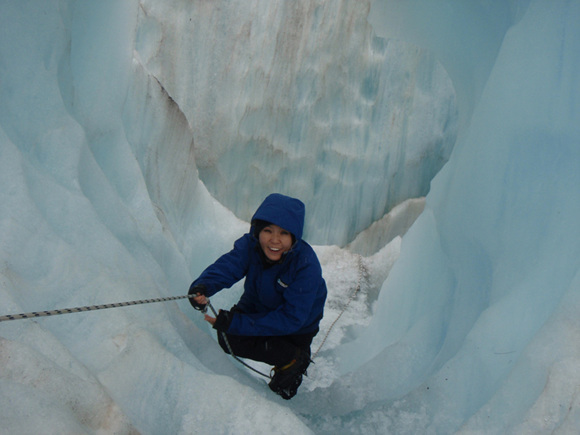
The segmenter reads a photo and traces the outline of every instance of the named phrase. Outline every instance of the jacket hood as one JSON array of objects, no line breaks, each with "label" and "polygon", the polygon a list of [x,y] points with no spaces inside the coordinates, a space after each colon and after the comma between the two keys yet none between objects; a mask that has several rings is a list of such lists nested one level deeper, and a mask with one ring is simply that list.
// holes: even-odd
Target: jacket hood
[{"label": "jacket hood", "polygon": [[275,193],[269,195],[258,208],[252,218],[252,226],[255,220],[260,220],[269,222],[282,228],[290,232],[297,240],[302,239],[305,216],[305,206],[302,201],[282,194]]}]

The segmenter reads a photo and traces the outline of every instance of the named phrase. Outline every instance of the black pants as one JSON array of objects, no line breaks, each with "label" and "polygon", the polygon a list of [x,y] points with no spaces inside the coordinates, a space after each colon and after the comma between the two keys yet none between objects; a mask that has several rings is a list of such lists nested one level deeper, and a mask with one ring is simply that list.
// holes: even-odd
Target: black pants
[{"label": "black pants", "polygon": [[[246,358],[281,367],[287,364],[297,357],[299,350],[306,351],[310,356],[310,347],[313,339],[317,332],[309,334],[280,336],[245,336],[226,334],[228,342],[234,355],[242,358]],[[220,345],[225,352],[229,354],[230,352],[221,332],[218,332],[218,340]]]}]

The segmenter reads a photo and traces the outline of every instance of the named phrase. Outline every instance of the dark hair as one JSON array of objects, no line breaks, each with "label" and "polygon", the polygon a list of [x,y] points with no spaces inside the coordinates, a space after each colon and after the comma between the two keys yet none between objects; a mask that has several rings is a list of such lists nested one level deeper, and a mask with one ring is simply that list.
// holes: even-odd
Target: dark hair
[{"label": "dark hair", "polygon": [[259,233],[266,227],[270,225],[271,225],[271,223],[267,221],[256,219],[252,222],[253,228],[254,226],[254,231],[253,235],[257,238],[259,237]]}]

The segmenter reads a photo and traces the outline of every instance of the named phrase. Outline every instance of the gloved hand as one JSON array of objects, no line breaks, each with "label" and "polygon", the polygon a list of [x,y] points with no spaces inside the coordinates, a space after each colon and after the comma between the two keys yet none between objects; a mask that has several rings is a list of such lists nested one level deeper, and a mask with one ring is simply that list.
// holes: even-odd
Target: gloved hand
[{"label": "gloved hand", "polygon": [[224,310],[220,310],[218,316],[213,324],[213,328],[221,332],[227,332],[231,323],[233,319],[233,315],[230,311]]},{"label": "gloved hand", "polygon": [[[191,286],[188,295],[205,295],[206,293],[206,289],[205,285],[201,284],[198,284],[194,286]],[[201,304],[197,302],[196,302],[194,298],[190,297],[189,301],[193,308],[199,311],[205,311],[206,307],[206,304]]]}]

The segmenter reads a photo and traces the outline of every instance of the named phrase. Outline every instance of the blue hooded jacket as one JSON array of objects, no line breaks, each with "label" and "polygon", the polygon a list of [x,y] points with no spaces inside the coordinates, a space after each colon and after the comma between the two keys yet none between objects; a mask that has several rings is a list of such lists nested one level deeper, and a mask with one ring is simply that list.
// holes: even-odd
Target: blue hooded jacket
[{"label": "blue hooded jacket", "polygon": [[[279,194],[271,194],[263,202],[254,214],[250,231],[235,242],[232,250],[222,256],[206,269],[191,285],[202,284],[206,286],[206,296],[211,296],[224,288],[228,288],[245,277],[244,291],[237,306],[243,313],[234,312],[233,319],[227,332],[234,335],[261,336],[274,336],[316,333],[321,319],[327,294],[327,290],[319,261],[311,246],[302,239],[305,214],[305,206],[300,200]],[[278,226],[290,232],[295,237],[295,243],[279,262],[272,265],[265,262],[255,231],[255,221],[265,221]]]}]

